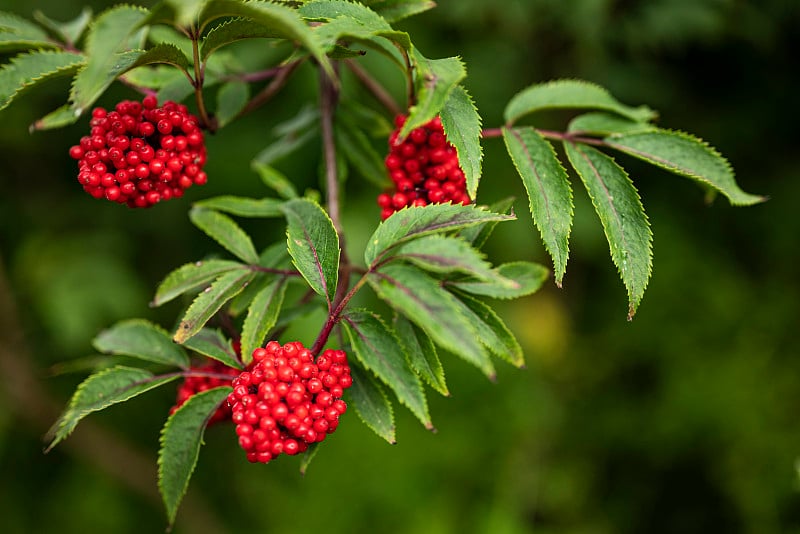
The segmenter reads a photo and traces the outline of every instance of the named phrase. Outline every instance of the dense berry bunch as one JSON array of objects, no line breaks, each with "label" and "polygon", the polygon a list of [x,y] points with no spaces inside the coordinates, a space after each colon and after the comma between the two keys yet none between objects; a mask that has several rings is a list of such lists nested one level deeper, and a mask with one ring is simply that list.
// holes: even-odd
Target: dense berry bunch
[{"label": "dense berry bunch", "polygon": [[395,186],[395,190],[378,195],[378,205],[382,208],[381,217],[383,221],[398,210],[406,206],[424,206],[431,203],[444,203],[448,202],[466,204],[470,203],[466,188],[465,176],[459,164],[455,148],[447,141],[440,118],[436,117],[424,125],[411,131],[404,141],[397,143],[398,135],[407,117],[400,114],[395,120],[396,129],[389,137],[390,152],[384,160],[390,177]]},{"label": "dense berry bunch", "polygon": [[248,461],[266,463],[282,453],[292,455],[305,451],[310,444],[321,441],[338,427],[340,417],[346,410],[346,404],[341,398],[344,390],[353,384],[345,353],[339,350],[325,350],[314,363],[313,354],[299,342],[289,342],[283,346],[272,340],[264,347],[253,351],[253,365],[233,380],[233,391],[228,397],[240,445],[246,452]]},{"label": "dense berry bunch", "polygon": [[[227,366],[220,362],[213,360],[205,364],[190,369],[190,373],[197,373],[186,377],[178,389],[176,403],[170,410],[171,415],[191,397],[196,394],[214,388],[222,386],[230,386],[233,379],[240,374],[240,370]],[[223,403],[214,413],[207,424],[214,423],[230,419],[232,411],[227,403]]]},{"label": "dense berry bunch", "polygon": [[79,144],[70,148],[69,155],[78,161],[78,180],[86,191],[96,198],[101,198],[138,208],[149,207],[160,201],[182,196],[185,189],[194,184],[201,185],[207,182],[207,175],[202,169],[206,161],[206,149],[197,118],[188,112],[186,106],[169,101],[158,107],[156,98],[148,94],[141,103],[134,101],[122,101],[110,112],[99,106],[92,111],[90,135],[82,137]]}]

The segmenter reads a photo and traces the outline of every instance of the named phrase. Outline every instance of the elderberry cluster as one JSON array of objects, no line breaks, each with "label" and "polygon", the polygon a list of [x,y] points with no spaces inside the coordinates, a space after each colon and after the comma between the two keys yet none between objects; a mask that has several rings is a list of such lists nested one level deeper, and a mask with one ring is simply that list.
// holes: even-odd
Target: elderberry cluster
[{"label": "elderberry cluster", "polygon": [[322,441],[338,427],[340,415],[346,412],[346,404],[341,398],[344,390],[351,386],[352,379],[344,350],[325,350],[314,363],[312,353],[299,342],[290,342],[282,346],[277,341],[270,341],[266,346],[253,351],[253,364],[232,381],[233,391],[227,399],[232,411],[232,419],[235,424],[240,446],[244,448],[248,461],[266,463],[283,453],[292,455],[305,451],[310,444]]},{"label": "elderberry cluster", "polygon": [[[192,396],[210,389],[222,386],[230,386],[233,379],[240,374],[240,370],[227,366],[217,360],[212,360],[205,364],[191,367],[189,372],[198,374],[191,374],[185,378],[178,389],[175,405],[171,408],[169,413],[172,414]],[[227,403],[222,403],[209,419],[208,424],[229,420],[232,412]]]},{"label": "elderberry cluster", "polygon": [[459,164],[455,148],[447,141],[440,118],[436,117],[424,125],[411,131],[404,141],[397,143],[400,130],[408,117],[400,114],[395,120],[396,129],[389,137],[390,152],[384,160],[390,178],[396,187],[394,191],[381,193],[377,198],[378,205],[382,208],[381,219],[385,220],[396,211],[407,206],[424,206],[431,203],[454,203],[469,204],[470,200],[466,190],[465,176]]},{"label": "elderberry cluster", "polygon": [[94,197],[125,204],[133,208],[149,207],[160,201],[180,197],[189,186],[206,184],[207,176],[202,169],[206,161],[206,149],[197,118],[188,112],[186,106],[168,101],[158,108],[155,96],[147,95],[141,103],[134,101],[122,101],[110,112],[101,107],[93,109],[90,134],[82,137],[79,144],[71,147],[68,154],[79,162],[78,180],[85,190]]}]

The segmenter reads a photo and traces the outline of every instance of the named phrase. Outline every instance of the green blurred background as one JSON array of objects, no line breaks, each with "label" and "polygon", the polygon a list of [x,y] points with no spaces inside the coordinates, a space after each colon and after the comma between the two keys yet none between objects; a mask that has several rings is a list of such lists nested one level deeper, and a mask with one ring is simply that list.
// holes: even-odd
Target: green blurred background
[{"label": "green blurred background", "polygon": [[[394,532],[437,533],[800,532],[798,480],[800,380],[798,260],[800,173],[795,163],[800,9],[795,1],[677,0],[628,1],[594,0],[441,0],[437,9],[399,24],[429,58],[461,54],[469,69],[467,84],[488,127],[500,126],[504,103],[525,85],[557,77],[584,78],[606,86],[624,103],[649,105],[661,112],[661,126],[687,130],[709,141],[731,160],[743,189],[772,197],[765,205],[732,209],[723,198],[706,205],[703,192],[691,182],[620,157],[634,178],[654,229],[655,273],[636,318],[626,322],[626,294],[610,261],[604,238],[585,194],[577,188],[572,251],[563,290],[550,283],[534,296],[497,306],[524,344],[529,365],[522,372],[500,363],[496,384],[454,357],[444,359],[452,398],[428,396],[437,434],[426,432],[405,409],[397,408],[398,445],[385,444],[349,413],[302,478],[296,460],[285,458],[265,466],[247,464],[228,427],[211,427],[174,532]],[[171,327],[180,306],[151,309],[147,304],[158,281],[172,268],[218,249],[191,226],[185,213],[191,201],[223,193],[268,195],[247,163],[268,142],[270,125],[290,117],[317,92],[311,70],[303,70],[270,106],[209,138],[209,184],[151,210],[130,210],[92,199],[79,188],[67,149],[87,130],[86,121],[60,131],[28,134],[27,124],[63,103],[66,81],[30,93],[0,115],[0,298],[0,522],[3,532],[161,532],[167,524],[154,479],[159,431],[175,393],[171,386],[89,417],[68,440],[44,456],[42,437],[87,371],[69,372],[69,365],[92,355],[90,341],[98,330],[124,317],[145,317]],[[518,259],[548,262],[522,200],[516,201],[519,220],[498,229],[488,248],[497,262]],[[375,188],[354,175],[347,182],[346,225],[354,257],[378,218]],[[499,139],[488,139],[480,201],[523,193]],[[84,3],[73,0],[0,0],[0,9],[29,17],[36,8],[61,21],[75,17]],[[305,155],[282,162],[280,168],[306,187],[317,187],[318,161]],[[400,97],[403,82],[382,59],[368,56],[363,61]],[[278,225],[250,225],[260,247],[284,238]],[[118,85],[100,101],[107,106],[134,94]],[[312,342],[318,325],[296,328],[301,341]],[[345,79],[345,94],[360,96],[351,79]],[[96,13],[111,4],[91,1]]]}]

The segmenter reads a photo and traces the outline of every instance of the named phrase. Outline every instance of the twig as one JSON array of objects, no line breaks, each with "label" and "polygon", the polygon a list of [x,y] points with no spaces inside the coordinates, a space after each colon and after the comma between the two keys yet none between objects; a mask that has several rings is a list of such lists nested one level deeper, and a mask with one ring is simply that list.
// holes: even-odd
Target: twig
[{"label": "twig", "polygon": [[385,88],[373,78],[357,63],[351,59],[344,62],[347,66],[359,80],[386,109],[395,116],[403,113],[403,111],[391,95],[387,92]]}]

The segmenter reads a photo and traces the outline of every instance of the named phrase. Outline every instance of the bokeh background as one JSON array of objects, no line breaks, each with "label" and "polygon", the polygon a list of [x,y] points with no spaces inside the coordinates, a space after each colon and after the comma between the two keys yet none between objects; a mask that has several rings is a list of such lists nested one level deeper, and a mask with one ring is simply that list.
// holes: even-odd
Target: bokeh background
[{"label": "bokeh background", "polygon": [[[800,499],[796,461],[800,457],[799,226],[796,205],[800,192],[796,136],[800,5],[788,0],[572,0],[441,0],[437,9],[399,24],[429,58],[461,54],[469,69],[467,84],[488,127],[499,126],[507,99],[526,85],[557,77],[584,78],[606,86],[624,103],[649,105],[661,112],[661,126],[687,130],[709,141],[731,160],[743,189],[771,197],[767,204],[733,209],[722,197],[708,205],[703,192],[690,181],[620,157],[639,188],[654,231],[655,273],[636,318],[626,322],[626,298],[590,204],[575,182],[577,208],[570,261],[562,290],[549,283],[534,296],[497,306],[526,348],[528,367],[521,372],[501,363],[496,384],[454,357],[444,358],[452,397],[428,396],[437,434],[426,432],[405,409],[397,408],[398,444],[386,445],[349,413],[302,477],[296,460],[285,458],[265,466],[248,464],[227,427],[211,427],[174,532],[627,533],[800,532]],[[249,168],[248,161],[270,141],[269,128],[316,97],[311,69],[303,71],[270,105],[209,139],[209,184],[151,210],[129,210],[90,198],[78,186],[67,150],[87,129],[85,121],[59,131],[29,134],[27,124],[63,103],[66,85],[54,82],[25,96],[0,115],[0,519],[3,532],[161,532],[167,524],[154,479],[159,431],[175,393],[170,386],[87,418],[69,439],[44,456],[42,437],[92,363],[91,339],[99,330],[122,318],[145,317],[170,328],[180,308],[150,309],[147,304],[156,285],[170,269],[216,250],[216,245],[191,226],[185,213],[192,201],[222,193],[257,196],[269,194]],[[498,228],[488,250],[499,261],[521,259],[549,263],[521,199],[517,201],[518,221]],[[375,188],[354,175],[348,180],[346,219],[351,245],[356,252],[378,219]],[[499,139],[488,139],[480,197],[484,202],[522,191]],[[84,3],[74,0],[0,0],[0,9],[29,17],[37,8],[59,21],[74,18]],[[317,147],[280,164],[303,187],[318,187]],[[403,82],[382,59],[368,55],[363,62],[400,97]],[[248,226],[261,246],[284,238],[279,225]],[[135,96],[130,90],[115,85],[100,104]],[[298,325],[296,336],[312,342],[318,324]],[[351,79],[345,79],[345,93],[366,100]],[[544,117],[536,125],[557,126],[564,116]],[[96,13],[112,4],[92,1]]]}]

